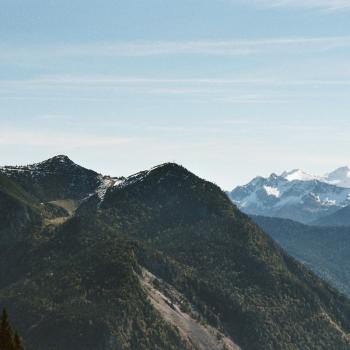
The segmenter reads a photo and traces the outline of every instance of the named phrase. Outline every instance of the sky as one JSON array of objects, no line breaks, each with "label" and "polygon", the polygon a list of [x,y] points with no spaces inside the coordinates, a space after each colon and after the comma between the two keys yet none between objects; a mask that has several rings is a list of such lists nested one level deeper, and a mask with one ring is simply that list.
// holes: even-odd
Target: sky
[{"label": "sky", "polygon": [[26,164],[41,161],[57,154],[66,154],[77,163],[107,175],[125,176],[164,162],[177,162],[202,177],[214,182],[228,190],[257,176],[298,168],[314,173],[321,174],[349,163],[350,125],[350,0],[62,0],[2,0],[0,14],[0,164]]}]

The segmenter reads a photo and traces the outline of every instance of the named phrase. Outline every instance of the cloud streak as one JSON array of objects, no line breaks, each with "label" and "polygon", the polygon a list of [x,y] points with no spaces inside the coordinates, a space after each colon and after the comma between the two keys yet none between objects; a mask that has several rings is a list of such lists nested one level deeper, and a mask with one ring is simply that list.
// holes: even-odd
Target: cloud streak
[{"label": "cloud streak", "polygon": [[349,10],[350,8],[350,0],[250,0],[250,3],[257,5],[263,6],[267,6],[273,8],[281,7],[302,8],[313,8],[320,9],[328,11],[332,11]]},{"label": "cloud streak", "polygon": [[[165,78],[127,77],[100,75],[54,75],[52,76],[40,76],[28,79],[8,80],[0,80],[0,100],[64,100],[95,101],[114,101],[117,96],[167,96],[177,98],[183,98],[200,103],[209,102],[231,104],[277,104],[286,103],[292,100],[307,98],[312,99],[319,98],[321,94],[330,89],[340,91],[346,94],[350,87],[350,79],[291,79],[274,77],[256,78],[240,78],[234,79],[226,78]],[[52,114],[39,116],[44,120],[52,120],[68,118],[64,115]]]},{"label": "cloud streak", "polygon": [[[221,88],[236,86],[259,86],[263,87],[268,86],[272,87],[295,86],[312,86],[316,87],[323,86],[350,86],[350,80],[345,78],[343,79],[293,79],[268,77],[256,78],[239,78],[235,79],[225,78],[162,78],[136,77],[128,77],[104,75],[51,75],[47,76],[42,76],[26,79],[14,79],[10,80],[4,79],[0,80],[0,88],[8,89],[12,87],[18,88],[59,87],[81,87],[85,89],[89,87],[137,87],[147,89],[154,87],[156,89],[148,91],[161,92],[171,92],[173,88],[175,93],[182,93],[181,87],[184,88],[183,93],[194,92],[203,92],[203,89],[216,87]],[[214,90],[207,90],[208,94]]]},{"label": "cloud streak", "polygon": [[47,130],[46,132],[40,132],[32,130],[2,129],[0,137],[0,146],[16,146],[21,145],[43,147],[57,147],[61,146],[74,148],[85,147],[100,147],[130,144],[134,141],[132,138],[122,137],[110,137],[94,135],[81,135],[74,133],[74,134],[59,132],[55,132],[51,130]]},{"label": "cloud streak", "polygon": [[[334,37],[290,37],[250,39],[214,40],[182,41],[137,42],[121,43],[101,43],[79,44],[74,45],[68,44],[61,45],[61,44],[42,46],[13,47],[12,45],[4,45],[0,46],[0,60],[8,62],[21,60],[26,61],[31,58],[37,61],[42,59],[51,57],[56,60],[68,57],[68,58],[111,57],[138,57],[172,55],[206,55],[229,56],[236,56],[260,54],[275,54],[279,52],[283,54],[287,54],[305,52],[314,52],[325,51],[343,47],[350,47],[350,36],[338,36]],[[275,6],[282,2],[279,1]]]}]

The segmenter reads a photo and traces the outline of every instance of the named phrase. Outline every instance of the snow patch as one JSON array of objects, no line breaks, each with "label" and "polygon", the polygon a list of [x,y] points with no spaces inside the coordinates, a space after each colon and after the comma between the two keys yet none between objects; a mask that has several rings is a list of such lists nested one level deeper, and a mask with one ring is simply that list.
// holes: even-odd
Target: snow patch
[{"label": "snow patch", "polygon": [[279,189],[274,187],[268,186],[264,186],[264,188],[266,192],[269,196],[273,196],[277,198],[281,197],[280,196],[280,192]]}]

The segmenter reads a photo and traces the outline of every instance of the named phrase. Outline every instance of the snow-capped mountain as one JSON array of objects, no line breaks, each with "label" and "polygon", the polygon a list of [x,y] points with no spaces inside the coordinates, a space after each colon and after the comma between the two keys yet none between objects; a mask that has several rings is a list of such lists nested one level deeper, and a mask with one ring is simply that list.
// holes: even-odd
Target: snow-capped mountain
[{"label": "snow-capped mountain", "polygon": [[287,218],[306,223],[310,223],[320,218],[333,213],[340,209],[350,205],[350,169],[346,167],[342,167],[324,176],[317,176],[309,174],[299,169],[285,172],[280,175],[272,174],[268,178],[258,177],[254,179],[245,186],[240,186],[236,188],[228,194],[231,199],[240,209],[248,214],[256,215],[273,216]]},{"label": "snow-capped mountain", "polygon": [[303,181],[317,180],[323,182],[330,184],[335,185],[339,187],[350,188],[350,169],[348,166],[344,166],[322,176],[313,175],[303,171],[304,170],[297,169],[287,172],[282,173],[281,176],[290,181],[296,180]]},{"label": "snow-capped mountain", "polygon": [[294,170],[287,172],[282,173],[281,176],[282,177],[289,181],[297,180],[304,181],[318,180],[321,181],[323,180],[323,177],[313,175],[303,171],[303,170],[298,169],[294,169]]},{"label": "snow-capped mountain", "polygon": [[325,176],[326,183],[327,182],[336,185],[336,186],[350,188],[350,168],[347,166],[343,167],[341,167],[330,173]]}]

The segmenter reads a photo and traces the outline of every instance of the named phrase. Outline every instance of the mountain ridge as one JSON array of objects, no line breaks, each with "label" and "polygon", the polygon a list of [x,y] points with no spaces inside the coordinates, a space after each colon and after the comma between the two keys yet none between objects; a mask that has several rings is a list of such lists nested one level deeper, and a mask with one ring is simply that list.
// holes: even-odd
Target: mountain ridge
[{"label": "mountain ridge", "polygon": [[[281,348],[350,349],[350,302],[331,287],[289,256],[268,236],[230,201],[219,187],[198,177],[183,167],[173,163],[166,163],[117,182],[112,178],[102,197],[95,191],[92,196],[84,197],[87,188],[75,194],[86,199],[78,203],[78,207],[66,220],[45,225],[45,215],[38,227],[19,242],[15,239],[8,243],[0,258],[0,306],[6,305],[29,348],[80,350],[90,348],[105,350],[123,349],[158,350],[197,350],[201,348],[195,337],[167,319],[174,310],[180,310],[181,322],[188,319],[199,330],[213,334],[209,341],[220,349],[226,344],[248,350],[269,350]],[[43,196],[52,198],[53,190],[42,185]],[[10,180],[21,186],[21,179],[9,176]],[[161,303],[162,309],[156,308],[152,301]],[[152,282],[146,279],[150,272],[154,277]],[[72,196],[72,191],[64,191],[63,195]]]},{"label": "mountain ridge", "polygon": [[[305,223],[315,222],[322,217],[332,214],[340,209],[350,205],[350,188],[340,187],[340,180],[336,181],[334,175],[329,175],[332,181],[325,180],[324,178],[313,176],[299,170],[294,170],[290,172],[285,172],[280,175],[272,174],[268,178],[261,177],[257,177],[247,184],[243,186],[239,186],[227,194],[236,205],[247,214],[286,218]],[[344,174],[345,168],[341,168],[341,174]],[[337,181],[337,185],[333,184]]]}]

